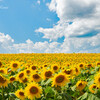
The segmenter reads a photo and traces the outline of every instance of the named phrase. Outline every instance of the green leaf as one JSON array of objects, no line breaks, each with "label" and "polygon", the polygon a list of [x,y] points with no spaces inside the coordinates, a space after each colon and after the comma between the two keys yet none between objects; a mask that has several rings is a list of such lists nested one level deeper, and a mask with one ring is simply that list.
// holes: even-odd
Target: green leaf
[{"label": "green leaf", "polygon": [[48,79],[45,84],[46,85],[48,85],[51,81],[51,79]]}]

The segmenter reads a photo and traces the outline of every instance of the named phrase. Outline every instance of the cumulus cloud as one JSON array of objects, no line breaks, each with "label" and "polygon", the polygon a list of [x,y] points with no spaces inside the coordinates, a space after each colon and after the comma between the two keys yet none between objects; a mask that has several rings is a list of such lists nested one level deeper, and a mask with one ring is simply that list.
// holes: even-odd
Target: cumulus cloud
[{"label": "cumulus cloud", "polygon": [[14,39],[13,39],[7,34],[6,36],[4,33],[0,33],[0,53],[42,53],[47,52],[45,53],[56,52],[54,53],[58,52],[58,48],[59,50],[60,43],[54,42],[48,43],[47,41],[41,42],[40,42],[32,43],[34,42],[29,39],[26,40],[25,43],[17,43],[19,44],[14,43]]},{"label": "cumulus cloud", "polygon": [[[65,52],[80,52],[84,51],[93,52],[98,52],[100,51],[99,47],[100,47],[99,41],[100,43],[100,22],[100,0],[80,0],[51,0],[51,2],[50,3],[46,3],[51,12],[52,11],[56,13],[60,20],[58,21],[56,25],[53,26],[53,28],[44,28],[40,27],[40,28],[35,30],[35,32],[40,32],[44,34],[43,38],[51,39],[49,40],[51,41],[55,41],[63,36],[65,37],[64,41],[60,46],[60,51]],[[70,23],[71,21],[71,25]]]}]

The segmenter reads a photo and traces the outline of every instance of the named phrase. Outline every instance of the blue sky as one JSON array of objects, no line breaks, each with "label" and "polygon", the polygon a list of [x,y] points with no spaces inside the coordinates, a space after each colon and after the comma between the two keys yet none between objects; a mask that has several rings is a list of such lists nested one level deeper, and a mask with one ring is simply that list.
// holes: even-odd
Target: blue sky
[{"label": "blue sky", "polygon": [[91,0],[62,0],[0,0],[0,53],[71,53],[75,52],[78,53],[99,53],[100,51],[100,0],[95,0],[97,1]]},{"label": "blue sky", "polygon": [[29,38],[30,39],[34,42],[42,41],[40,42],[47,40],[48,42],[48,39],[46,39],[42,38],[43,34],[42,33],[36,34],[38,33],[34,32],[37,28],[41,27],[45,28],[49,28],[53,26],[53,24],[54,24],[60,19],[57,16],[57,14],[53,12],[50,12],[50,11],[46,5],[47,2],[50,2],[50,0],[46,0],[44,3],[43,0],[41,0],[41,4],[39,4],[38,5],[37,0],[4,0],[0,2],[0,6],[1,5],[9,8],[7,9],[1,9],[0,12],[0,32],[7,34],[9,34],[15,41],[15,43],[19,43],[22,42],[22,43]]}]

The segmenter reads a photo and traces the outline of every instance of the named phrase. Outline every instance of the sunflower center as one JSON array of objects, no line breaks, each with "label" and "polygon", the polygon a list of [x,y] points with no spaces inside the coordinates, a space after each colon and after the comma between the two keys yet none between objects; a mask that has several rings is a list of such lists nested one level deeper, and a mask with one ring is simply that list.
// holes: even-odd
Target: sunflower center
[{"label": "sunflower center", "polygon": [[0,66],[1,68],[2,64],[0,61]]},{"label": "sunflower center", "polygon": [[96,88],[96,86],[93,86],[93,88]]},{"label": "sunflower center", "polygon": [[19,65],[16,63],[14,63],[13,66],[15,68]]},{"label": "sunflower center", "polygon": [[24,75],[24,73],[20,73],[22,74],[19,74],[19,76],[21,79]]},{"label": "sunflower center", "polygon": [[88,67],[92,67],[92,65],[90,64],[88,64]]},{"label": "sunflower center", "polygon": [[26,77],[23,81],[24,83],[28,81]]},{"label": "sunflower center", "polygon": [[47,77],[51,77],[52,76],[52,72],[51,71],[47,71],[46,73],[45,71],[45,76]]},{"label": "sunflower center", "polygon": [[80,83],[79,84],[78,86],[82,86],[84,84]]},{"label": "sunflower center", "polygon": [[36,68],[36,66],[32,66],[32,69],[35,70]]},{"label": "sunflower center", "polygon": [[80,64],[80,67],[83,67],[83,64]]},{"label": "sunflower center", "polygon": [[76,69],[75,69],[77,73],[78,71],[77,67]]},{"label": "sunflower center", "polygon": [[100,78],[98,80],[100,83]]},{"label": "sunflower center", "polygon": [[38,88],[34,86],[30,88],[30,93],[34,94],[38,93]]},{"label": "sunflower center", "polygon": [[65,78],[63,75],[60,75],[56,77],[56,82],[59,83],[63,82]]},{"label": "sunflower center", "polygon": [[44,65],[44,67],[47,67],[47,65]]},{"label": "sunflower center", "polygon": [[72,71],[73,70],[68,70],[67,72],[66,70],[64,71],[66,74],[70,74]]},{"label": "sunflower center", "polygon": [[56,66],[54,66],[53,69],[56,70],[59,68]]},{"label": "sunflower center", "polygon": [[36,74],[34,75],[33,76],[34,79],[39,79],[41,77],[37,74]]},{"label": "sunflower center", "polygon": [[19,92],[19,95],[24,96],[24,92]]},{"label": "sunflower center", "polygon": [[0,83],[2,83],[2,84],[6,82],[6,81],[1,75],[0,78]]},{"label": "sunflower center", "polygon": [[0,70],[0,73],[4,73],[4,70]]},{"label": "sunflower center", "polygon": [[30,70],[25,71],[29,74],[30,72]]},{"label": "sunflower center", "polygon": [[100,63],[97,63],[97,65],[100,65]]},{"label": "sunflower center", "polygon": [[14,81],[16,79],[13,77],[9,79],[11,80],[9,81]]}]

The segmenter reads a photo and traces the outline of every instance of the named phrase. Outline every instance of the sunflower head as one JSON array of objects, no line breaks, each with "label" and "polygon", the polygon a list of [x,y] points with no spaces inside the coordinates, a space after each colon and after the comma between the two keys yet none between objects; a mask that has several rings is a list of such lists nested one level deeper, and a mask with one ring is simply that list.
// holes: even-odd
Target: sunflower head
[{"label": "sunflower head", "polygon": [[97,84],[93,84],[89,86],[89,90],[93,93],[96,93],[98,88],[96,85]]},{"label": "sunflower head", "polygon": [[85,87],[87,83],[88,82],[82,81],[78,81],[76,84],[76,88],[80,91],[82,91]]},{"label": "sunflower head", "polygon": [[68,78],[65,74],[61,73],[58,73],[60,74],[56,74],[52,79],[53,80],[52,85],[53,86],[57,87],[58,86],[65,86],[67,82],[68,84],[69,80]]},{"label": "sunflower head", "polygon": [[96,75],[94,79],[95,79],[94,82],[96,83],[97,87],[99,87],[100,89],[100,73]]},{"label": "sunflower head", "polygon": [[15,61],[11,62],[10,68],[11,66],[12,71],[15,71],[20,67],[20,63],[18,61]]},{"label": "sunflower head", "polygon": [[15,93],[15,94],[19,99],[24,100],[25,100],[25,95],[24,90],[20,89],[21,90],[17,90]]},{"label": "sunflower head", "polygon": [[0,60],[0,67],[2,67],[2,62]]},{"label": "sunflower head", "polygon": [[14,76],[11,76],[10,79],[10,83],[12,83],[17,80],[16,79]]},{"label": "sunflower head", "polygon": [[59,66],[57,65],[52,65],[51,67],[54,72],[57,72],[59,70]]},{"label": "sunflower head", "polygon": [[42,90],[40,86],[37,84],[33,82],[34,83],[29,83],[25,89],[25,96],[29,98],[29,99],[33,99],[32,100],[36,98],[40,98],[42,96],[39,94],[42,94]]},{"label": "sunflower head", "polygon": [[31,75],[31,81],[40,82],[42,80],[41,76],[37,73],[35,73]]},{"label": "sunflower head", "polygon": [[0,76],[0,87],[3,86],[3,87],[7,86],[9,82],[8,79],[7,79],[1,75]]},{"label": "sunflower head", "polygon": [[49,70],[44,69],[43,72],[42,76],[44,80],[47,79],[51,78],[52,76],[53,78],[53,74],[52,70],[48,69]]}]

